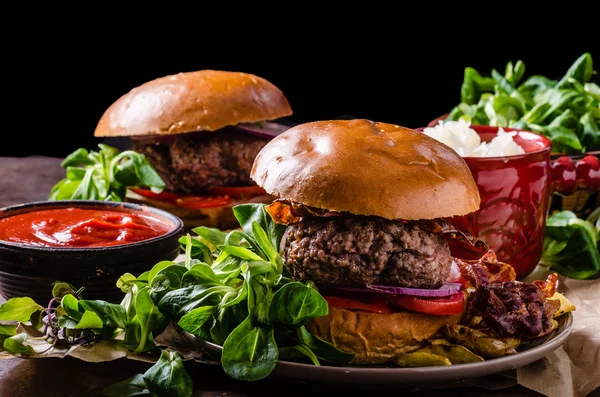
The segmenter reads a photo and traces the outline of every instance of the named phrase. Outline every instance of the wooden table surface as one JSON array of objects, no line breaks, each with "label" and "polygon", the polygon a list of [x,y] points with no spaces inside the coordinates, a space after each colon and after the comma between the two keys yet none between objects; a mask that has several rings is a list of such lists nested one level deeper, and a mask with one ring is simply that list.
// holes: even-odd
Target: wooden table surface
[{"label": "wooden table surface", "polygon": [[[0,360],[0,396],[7,397],[102,397],[102,389],[117,382],[139,373],[143,373],[151,364],[124,359],[102,363],[89,363],[73,358],[22,359],[16,358]],[[402,393],[412,396],[462,396],[466,397],[485,396],[499,396],[506,397],[513,396],[534,397],[542,395],[520,386],[515,386],[495,391],[487,390],[483,388],[470,386],[447,389],[437,389],[391,388],[381,389],[374,385],[339,385],[335,386],[284,382],[270,379],[249,383],[231,379],[218,367],[186,362],[186,367],[193,380],[194,389],[193,397],[217,396],[254,397],[277,397],[337,395],[366,397],[375,393],[398,395]]]},{"label": "wooden table surface", "polygon": [[[18,358],[0,359],[0,397],[74,397],[83,396],[88,397],[101,396],[103,388],[146,370],[150,364],[124,359],[102,363],[89,363],[69,357],[65,358],[24,359]],[[251,383],[236,381],[228,377],[219,367],[187,362],[186,366],[194,382],[194,396],[301,396],[330,395],[361,396],[370,395],[374,392],[397,395],[406,391],[412,396],[540,396],[542,395],[518,385],[498,390],[488,390],[480,385],[488,384],[484,378],[461,382],[458,387],[444,388],[434,384],[423,386],[418,388],[399,385],[391,389],[380,390],[376,385],[330,385],[282,382],[276,379],[269,379]],[[60,166],[61,159],[35,156],[22,158],[0,157],[0,207],[27,202],[45,200],[52,186],[64,177],[64,171]]]}]

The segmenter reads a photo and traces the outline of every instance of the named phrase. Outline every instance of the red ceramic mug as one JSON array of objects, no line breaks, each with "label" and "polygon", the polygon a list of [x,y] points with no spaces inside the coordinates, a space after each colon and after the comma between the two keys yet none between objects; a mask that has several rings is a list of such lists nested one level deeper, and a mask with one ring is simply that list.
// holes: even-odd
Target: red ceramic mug
[{"label": "red ceramic mug", "polygon": [[[550,199],[554,193],[569,195],[580,189],[596,192],[600,191],[600,156],[589,155],[577,160],[567,156],[551,157],[551,140],[536,133],[504,128],[505,131],[515,131],[514,140],[524,148],[526,154],[501,157],[464,157],[478,186],[481,198],[480,210],[466,216],[450,218],[452,224],[484,240],[496,253],[500,260],[510,264],[514,267],[518,279],[522,279],[531,273],[538,264],[542,254],[546,218],[548,213]],[[470,125],[484,141],[488,142],[497,135],[498,127]],[[460,258],[473,258],[481,256],[480,252],[470,252],[464,246],[451,245],[453,255]]]}]

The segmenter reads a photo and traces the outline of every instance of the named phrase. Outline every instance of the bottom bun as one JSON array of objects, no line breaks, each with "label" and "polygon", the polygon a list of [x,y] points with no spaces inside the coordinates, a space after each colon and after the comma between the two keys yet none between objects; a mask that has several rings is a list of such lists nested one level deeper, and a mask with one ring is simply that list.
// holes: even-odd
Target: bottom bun
[{"label": "bottom bun", "polygon": [[184,222],[184,228],[188,231],[194,227],[203,226],[217,228],[223,230],[229,230],[239,228],[239,223],[235,217],[232,208],[237,205],[247,203],[261,203],[270,204],[275,198],[270,195],[263,195],[255,196],[247,200],[234,200],[229,204],[225,206],[202,208],[187,208],[178,206],[169,202],[148,198],[140,195],[128,189],[126,196],[126,202],[140,203],[165,210],[179,217]]},{"label": "bottom bun", "polygon": [[434,337],[445,324],[455,324],[460,322],[464,314],[437,316],[417,313],[401,312],[390,314],[383,314],[348,310],[330,306],[328,315],[312,319],[306,326],[310,333],[334,345],[341,350],[356,354],[350,364],[384,364],[392,362],[398,355],[414,351],[423,345],[425,341]]}]

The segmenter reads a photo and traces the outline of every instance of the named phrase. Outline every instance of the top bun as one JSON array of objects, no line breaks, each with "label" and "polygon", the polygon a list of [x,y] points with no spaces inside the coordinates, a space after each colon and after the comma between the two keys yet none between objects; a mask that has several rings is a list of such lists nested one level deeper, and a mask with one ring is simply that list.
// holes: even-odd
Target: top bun
[{"label": "top bun", "polygon": [[133,89],[113,103],[104,113],[93,134],[98,137],[116,136],[163,135],[177,134],[196,131],[213,131],[232,125],[270,120],[291,115],[292,111],[284,94],[274,85],[263,78],[246,73],[210,70],[192,71],[159,78],[145,83]]},{"label": "top bun", "polygon": [[420,132],[396,125],[359,119],[310,122],[292,127],[269,142],[259,153],[255,159],[250,177],[272,195],[306,205],[329,210],[345,211],[358,215],[372,215],[390,219],[404,219],[409,220],[441,218],[467,214],[479,209],[480,199],[478,189],[470,170],[462,157],[446,145]]}]

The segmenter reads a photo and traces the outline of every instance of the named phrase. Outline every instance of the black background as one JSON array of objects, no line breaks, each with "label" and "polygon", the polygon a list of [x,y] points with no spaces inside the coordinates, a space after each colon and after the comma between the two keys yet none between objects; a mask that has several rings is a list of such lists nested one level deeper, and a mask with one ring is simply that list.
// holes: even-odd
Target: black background
[{"label": "black background", "polygon": [[195,19],[182,19],[180,14],[169,27],[146,19],[140,28],[122,30],[123,21],[79,21],[66,25],[54,19],[45,20],[44,24],[30,23],[33,38],[8,41],[4,80],[5,111],[0,156],[46,155],[63,157],[79,147],[94,149],[100,140],[93,137],[94,128],[106,108],[130,89],[152,79],[180,72],[204,69],[216,69],[254,73],[267,79],[279,87],[288,98],[294,113],[289,119],[296,123],[334,118],[347,115],[419,128],[459,103],[464,68],[470,65],[486,75],[494,68],[503,73],[507,61],[524,60],[527,75],[540,74],[559,79],[583,52],[590,51],[596,63],[595,69],[600,71],[600,35],[588,24],[573,20],[571,26],[544,23],[533,28],[496,22],[478,29],[452,22],[442,25],[373,20],[368,25],[365,18],[358,22],[337,18],[343,28],[329,27],[330,20],[326,19],[265,25],[265,18],[241,24],[231,20],[215,28],[193,23]]}]

